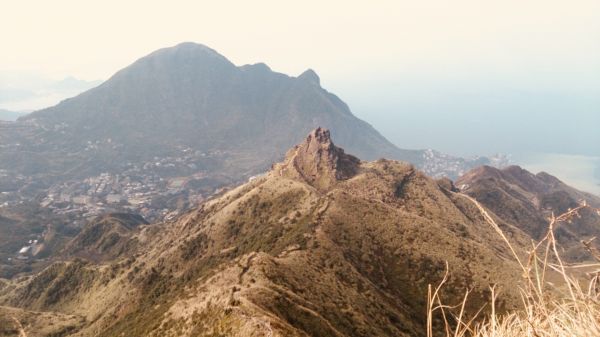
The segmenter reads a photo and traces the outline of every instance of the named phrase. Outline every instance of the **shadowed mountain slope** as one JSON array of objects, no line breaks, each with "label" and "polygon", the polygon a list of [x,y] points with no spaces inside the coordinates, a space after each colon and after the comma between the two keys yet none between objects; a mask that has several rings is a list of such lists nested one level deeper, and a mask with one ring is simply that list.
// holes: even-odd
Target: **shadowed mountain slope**
[{"label": "shadowed mountain slope", "polygon": [[[196,43],[183,43],[176,46],[155,51],[121,70],[101,85],[55,106],[29,114],[13,124],[7,124],[7,139],[0,138],[2,142],[20,142],[17,148],[0,149],[0,170],[3,166],[30,174],[51,174],[59,177],[65,173],[83,177],[104,172],[120,172],[127,164],[143,163],[156,157],[169,156],[188,148],[199,152],[194,165],[196,170],[224,173],[236,180],[266,170],[270,164],[281,159],[286,151],[317,126],[327,127],[340,145],[363,160],[386,158],[408,161],[426,170],[429,175],[446,174],[453,176],[481,162],[445,156],[431,151],[402,150],[393,145],[367,123],[354,116],[344,102],[321,87],[318,75],[310,69],[296,78],[272,71],[266,64],[236,66],[212,49]],[[25,148],[29,152],[27,156],[20,155]],[[191,172],[175,172],[181,176]]]},{"label": "shadowed mountain slope", "polygon": [[[264,63],[238,67],[210,48],[195,43],[184,43],[174,47],[162,49],[142,58],[116,74],[100,86],[48,109],[38,111],[22,119],[22,122],[33,122],[44,127],[43,137],[49,140],[48,146],[76,150],[88,143],[111,138],[111,144],[122,144],[119,150],[124,158],[135,158],[167,153],[178,144],[209,152],[220,151],[228,154],[221,165],[241,160],[240,166],[246,167],[264,166],[276,160],[310,130],[319,125],[329,127],[338,141],[362,159],[375,159],[380,157],[399,158],[419,163],[421,152],[400,150],[390,143],[369,125],[352,115],[346,104],[334,95],[321,88],[318,76],[311,69],[296,78],[273,72]],[[63,125],[58,132],[55,125]]]}]

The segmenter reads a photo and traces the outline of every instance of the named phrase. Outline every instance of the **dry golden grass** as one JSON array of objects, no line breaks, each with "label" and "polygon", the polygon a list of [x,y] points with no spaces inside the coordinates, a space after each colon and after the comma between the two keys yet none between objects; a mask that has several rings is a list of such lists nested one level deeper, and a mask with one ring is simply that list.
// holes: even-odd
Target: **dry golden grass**
[{"label": "dry golden grass", "polygon": [[[557,246],[554,230],[561,225],[568,225],[574,217],[579,217],[580,210],[591,207],[584,202],[579,206],[559,216],[551,216],[547,233],[542,240],[534,244],[524,259],[519,255],[494,221],[474,198],[467,197],[479,208],[488,223],[498,232],[523,270],[523,285],[520,289],[523,306],[517,310],[502,314],[496,312],[498,293],[495,286],[490,287],[491,297],[489,303],[489,314],[485,317],[480,317],[484,307],[475,315],[467,317],[465,307],[469,297],[469,291],[465,292],[464,300],[456,306],[445,305],[440,296],[441,291],[448,279],[448,270],[442,281],[435,288],[430,285],[428,293],[427,336],[466,337],[585,337],[600,336],[600,253],[590,245],[591,240],[582,242],[590,254],[598,262],[589,264],[566,265],[559,254],[560,250]],[[434,331],[434,318],[440,315],[444,323],[442,331]],[[557,282],[549,282],[550,274],[558,275]],[[599,214],[600,210],[592,209]]]}]

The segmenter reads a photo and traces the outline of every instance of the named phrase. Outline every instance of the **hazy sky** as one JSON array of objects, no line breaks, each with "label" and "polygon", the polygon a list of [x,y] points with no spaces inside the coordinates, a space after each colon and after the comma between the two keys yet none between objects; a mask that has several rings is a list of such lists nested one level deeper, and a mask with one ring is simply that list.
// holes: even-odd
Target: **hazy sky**
[{"label": "hazy sky", "polygon": [[[0,13],[0,73],[31,73],[58,79],[70,75],[87,80],[106,79],[116,71],[153,50],[185,41],[195,41],[212,47],[237,64],[265,62],[273,69],[294,76],[311,67],[320,74],[323,86],[347,101],[356,114],[370,122],[400,147],[432,147],[452,153],[464,154],[509,151],[528,141],[525,133],[541,120],[541,132],[531,139],[531,150],[565,152],[564,148],[581,147],[584,153],[600,152],[600,132],[590,126],[600,122],[600,0],[548,0],[348,1],[130,1],[20,0],[3,3]],[[556,132],[562,132],[562,140],[548,148],[543,148],[543,142]],[[516,119],[518,135],[507,137],[508,117]],[[569,133],[565,137],[565,122]],[[475,140],[482,135],[489,138]]]}]

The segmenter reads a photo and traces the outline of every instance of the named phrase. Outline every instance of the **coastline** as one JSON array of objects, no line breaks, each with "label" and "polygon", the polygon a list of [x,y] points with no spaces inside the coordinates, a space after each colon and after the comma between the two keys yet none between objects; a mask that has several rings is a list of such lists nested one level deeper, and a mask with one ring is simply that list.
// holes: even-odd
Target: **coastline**
[{"label": "coastline", "polygon": [[513,157],[515,162],[519,165],[533,173],[537,173],[543,171],[555,176],[566,183],[580,190],[600,196],[600,157],[577,155],[554,153],[529,153]]}]

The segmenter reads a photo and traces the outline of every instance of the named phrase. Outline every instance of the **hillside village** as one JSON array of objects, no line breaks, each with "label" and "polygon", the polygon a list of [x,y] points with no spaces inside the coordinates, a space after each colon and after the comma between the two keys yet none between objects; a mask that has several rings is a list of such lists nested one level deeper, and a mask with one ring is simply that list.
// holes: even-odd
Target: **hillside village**
[{"label": "hillside village", "polygon": [[[212,156],[220,156],[222,153],[205,153],[182,147],[179,156],[154,157],[152,161],[137,163],[127,162],[120,173],[105,172],[82,179],[74,179],[53,184],[48,188],[34,191],[41,207],[48,208],[60,215],[75,214],[87,219],[112,210],[125,210],[139,214],[151,221],[159,221],[172,219],[188,206],[197,204],[216,191],[222,184],[207,178],[206,173],[198,168],[198,163]],[[31,199],[31,188],[38,177],[25,175],[0,168],[0,208],[13,206]],[[98,150],[102,145],[98,143],[88,143],[84,151]],[[182,206],[173,208],[168,201],[160,201],[177,198]],[[112,143],[108,140],[106,144]]]}]

